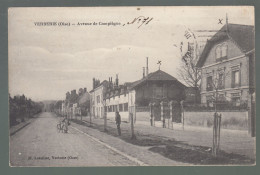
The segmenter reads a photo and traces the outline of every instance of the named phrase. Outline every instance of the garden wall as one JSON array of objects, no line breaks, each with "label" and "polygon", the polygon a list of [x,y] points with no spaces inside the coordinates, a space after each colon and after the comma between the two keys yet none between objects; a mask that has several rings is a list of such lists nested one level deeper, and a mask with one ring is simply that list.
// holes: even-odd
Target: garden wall
[{"label": "garden wall", "polygon": [[[248,126],[248,112],[246,111],[227,111],[223,112],[218,112],[222,114],[221,126],[222,128],[231,129],[247,130]],[[184,112],[184,120],[186,125],[200,126],[207,127],[212,127],[213,123],[214,116],[214,112]]]},{"label": "garden wall", "polygon": [[[221,127],[226,129],[243,130],[247,130],[248,126],[248,112],[246,111],[222,111],[224,112],[219,112],[222,116]],[[197,126],[204,127],[212,127],[213,122],[213,118],[214,112],[194,112],[188,111],[190,112],[184,112],[184,117],[185,125]],[[139,123],[147,122],[148,125],[150,121],[150,113],[148,112],[137,112],[136,115],[136,122]]]}]

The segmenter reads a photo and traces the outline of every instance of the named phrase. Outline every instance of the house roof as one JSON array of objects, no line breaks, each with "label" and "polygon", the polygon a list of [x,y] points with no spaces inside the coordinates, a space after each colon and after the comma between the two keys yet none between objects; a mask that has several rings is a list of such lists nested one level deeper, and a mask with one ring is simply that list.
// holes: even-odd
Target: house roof
[{"label": "house roof", "polygon": [[105,80],[103,81],[96,87],[89,92],[90,93],[91,93],[96,89],[103,85],[106,86],[108,82],[109,81]]},{"label": "house roof", "polygon": [[147,81],[174,81],[183,86],[184,86],[183,84],[179,82],[176,78],[161,70],[158,70],[149,74],[144,78],[131,83],[131,85],[129,82],[129,88],[132,89],[138,86]]},{"label": "house roof", "polygon": [[212,38],[208,40],[200,57],[197,63],[197,67],[202,67],[212,47],[213,46],[218,42],[226,39],[230,39],[234,41],[240,49],[242,52],[246,53],[254,49],[255,48],[254,41],[254,26],[248,25],[232,24],[228,24],[228,30],[226,30],[227,28],[227,24],[225,24]]}]

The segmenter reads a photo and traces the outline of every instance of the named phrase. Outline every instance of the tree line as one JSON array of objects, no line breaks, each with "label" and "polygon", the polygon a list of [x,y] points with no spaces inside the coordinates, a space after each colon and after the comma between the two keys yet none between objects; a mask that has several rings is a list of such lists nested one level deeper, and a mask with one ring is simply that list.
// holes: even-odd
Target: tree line
[{"label": "tree line", "polygon": [[12,126],[19,123],[20,122],[24,122],[26,118],[32,118],[34,115],[39,113],[43,111],[44,105],[42,102],[37,102],[33,101],[29,98],[28,98],[24,95],[18,96],[20,95],[15,96],[12,98],[9,93],[9,118],[10,126]]}]

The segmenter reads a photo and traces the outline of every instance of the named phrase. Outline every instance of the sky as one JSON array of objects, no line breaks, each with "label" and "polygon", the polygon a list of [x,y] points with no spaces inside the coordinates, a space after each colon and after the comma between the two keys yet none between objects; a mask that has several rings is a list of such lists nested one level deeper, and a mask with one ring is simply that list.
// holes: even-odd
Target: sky
[{"label": "sky", "polygon": [[[8,51],[9,55],[8,59],[9,65],[9,92],[11,96],[24,94],[28,97],[35,101],[48,100],[60,100],[65,99],[66,92],[72,90],[86,87],[89,92],[92,88],[92,78],[100,79],[101,81],[106,80],[112,76],[114,81],[117,73],[119,77],[119,84],[135,81],[142,78],[143,69],[146,65],[146,57],[149,57],[149,73],[158,70],[158,60],[162,61],[160,69],[166,72],[180,80],[178,76],[178,68],[181,60],[180,43],[194,42],[194,39],[185,37],[185,31],[190,30],[197,36],[205,34],[209,35],[214,33],[201,33],[197,30],[219,30],[226,22],[226,15],[227,13],[229,23],[250,25],[254,25],[254,11],[253,7],[241,7],[237,6],[221,7],[189,7],[181,6],[179,7],[74,7],[47,8],[45,7],[39,8],[32,7],[26,8],[10,8],[8,12]],[[58,22],[69,23],[71,26],[37,26],[34,22]],[[148,24],[144,24],[140,27],[136,20],[133,24],[127,24],[140,16],[151,19]],[[206,41],[207,37],[196,37],[196,41],[201,45]],[[104,23],[112,22],[117,23],[121,25],[99,25],[99,22]],[[98,25],[78,25],[78,23],[93,23],[94,21]],[[221,20],[222,24],[218,22]]]}]

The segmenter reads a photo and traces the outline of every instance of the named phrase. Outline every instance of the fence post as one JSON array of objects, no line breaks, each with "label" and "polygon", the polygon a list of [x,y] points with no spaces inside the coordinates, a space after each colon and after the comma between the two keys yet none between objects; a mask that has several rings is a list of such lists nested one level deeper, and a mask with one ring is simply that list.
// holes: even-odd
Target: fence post
[{"label": "fence post", "polygon": [[108,113],[104,112],[104,131],[107,132],[107,114]]},{"label": "fence post", "polygon": [[171,123],[171,127],[173,130],[173,101],[170,101],[169,105],[170,103],[170,113]]},{"label": "fence post", "polygon": [[134,133],[134,124],[133,117],[133,113],[129,113],[131,122],[131,136],[132,134],[131,139],[136,139],[136,137]]},{"label": "fence post", "polygon": [[88,115],[90,116],[90,128],[92,125],[92,114]]},{"label": "fence post", "polygon": [[82,120],[82,115],[81,108],[79,108],[79,112],[81,117],[81,122]]},{"label": "fence post", "polygon": [[152,103],[149,103],[150,111],[150,121],[152,127],[153,125],[153,111],[152,107],[153,107]]},{"label": "fence post", "polygon": [[182,115],[182,121],[183,127],[182,125],[184,131],[184,121],[185,123],[184,110],[183,101],[179,102],[181,103],[181,107]]},{"label": "fence post", "polygon": [[136,123],[136,105],[134,105],[134,123]]},{"label": "fence post", "polygon": [[154,127],[155,125],[155,103],[152,103],[152,115],[153,113],[152,121]]},{"label": "fence post", "polygon": [[162,127],[165,128],[166,128],[165,123],[164,109],[164,105],[163,101],[160,103],[161,107],[161,115]]}]

